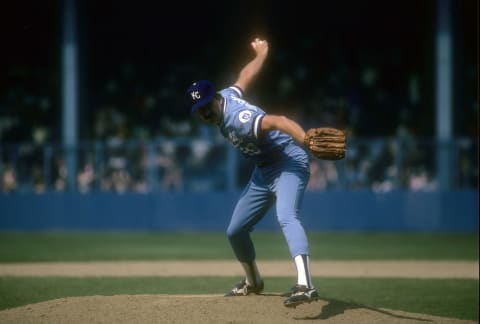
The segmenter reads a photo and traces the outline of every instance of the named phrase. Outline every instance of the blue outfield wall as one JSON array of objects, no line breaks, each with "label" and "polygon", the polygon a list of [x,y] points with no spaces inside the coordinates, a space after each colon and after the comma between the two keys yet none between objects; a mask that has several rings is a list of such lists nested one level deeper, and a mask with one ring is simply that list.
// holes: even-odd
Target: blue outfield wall
[{"label": "blue outfield wall", "polygon": [[[110,193],[48,193],[39,195],[31,193],[7,195],[0,194],[0,230],[106,230],[189,231],[225,231],[239,193],[230,193],[222,192],[201,194],[181,193],[122,194]],[[301,215],[307,231],[397,231],[466,232],[478,232],[479,218],[478,191],[432,192],[428,193],[412,192],[394,192],[381,194],[367,191],[363,192],[306,192]],[[256,227],[262,230],[279,230],[273,210]]]}]

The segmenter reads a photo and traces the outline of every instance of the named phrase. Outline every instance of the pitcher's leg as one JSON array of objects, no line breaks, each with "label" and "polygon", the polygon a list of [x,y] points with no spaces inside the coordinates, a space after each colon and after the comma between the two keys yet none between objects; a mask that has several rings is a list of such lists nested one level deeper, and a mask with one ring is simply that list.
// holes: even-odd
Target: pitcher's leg
[{"label": "pitcher's leg", "polygon": [[241,281],[225,294],[225,296],[236,296],[247,295],[251,293],[260,293],[264,287],[262,279],[255,261],[255,249],[250,234],[253,228],[266,213],[271,206],[273,201],[273,195],[265,188],[251,181],[243,193],[235,208],[229,225],[227,231],[227,236],[234,252],[237,258],[240,262],[245,272],[245,279]]},{"label": "pitcher's leg", "polygon": [[267,190],[260,189],[250,184],[243,193],[236,206],[227,229],[227,236],[238,261],[247,263],[253,261],[255,258],[255,251],[253,243],[250,236],[250,233],[253,229],[254,225],[258,223],[272,205],[273,197]]},{"label": "pitcher's leg", "polygon": [[285,237],[297,270],[297,283],[291,290],[291,295],[284,301],[284,305],[288,307],[295,307],[303,303],[308,303],[318,299],[319,295],[312,282],[310,270],[309,249],[309,245],[307,237],[299,216],[304,192],[308,181],[308,173],[298,172],[284,172],[279,177],[276,188],[277,194],[277,217]]},{"label": "pitcher's leg", "polygon": [[306,185],[308,181],[308,174],[305,175],[294,173],[285,172],[281,174],[276,185],[276,208],[277,218],[288,245],[292,258],[298,255],[309,255],[309,245],[306,233],[300,218],[300,210]]}]

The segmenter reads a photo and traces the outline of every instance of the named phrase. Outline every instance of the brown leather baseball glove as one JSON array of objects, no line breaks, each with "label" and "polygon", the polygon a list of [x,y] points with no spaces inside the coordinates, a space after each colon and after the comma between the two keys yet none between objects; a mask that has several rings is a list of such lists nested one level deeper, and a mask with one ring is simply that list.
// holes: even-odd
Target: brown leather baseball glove
[{"label": "brown leather baseball glove", "polygon": [[330,127],[320,127],[318,128],[312,128],[307,130],[304,140],[305,147],[317,158],[325,160],[339,160],[345,158],[346,144],[346,133],[342,130]]}]

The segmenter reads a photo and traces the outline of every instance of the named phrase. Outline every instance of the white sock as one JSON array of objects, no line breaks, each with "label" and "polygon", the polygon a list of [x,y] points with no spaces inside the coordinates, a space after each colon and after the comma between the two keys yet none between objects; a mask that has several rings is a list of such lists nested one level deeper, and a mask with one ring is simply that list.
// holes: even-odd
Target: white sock
[{"label": "white sock", "polygon": [[252,263],[241,262],[241,264],[244,269],[246,276],[246,281],[248,285],[252,285],[255,286],[259,285],[261,281],[261,277],[260,275],[255,261],[251,262]]},{"label": "white sock", "polygon": [[310,271],[309,259],[309,255],[297,255],[294,259],[297,270],[298,275],[297,280],[297,284],[299,285],[303,285],[309,288],[313,288]]}]

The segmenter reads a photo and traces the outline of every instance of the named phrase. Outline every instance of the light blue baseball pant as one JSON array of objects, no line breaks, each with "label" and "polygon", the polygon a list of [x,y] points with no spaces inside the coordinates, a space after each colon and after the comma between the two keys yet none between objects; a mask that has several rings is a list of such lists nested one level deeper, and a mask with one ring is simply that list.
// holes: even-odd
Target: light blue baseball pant
[{"label": "light blue baseball pant", "polygon": [[239,262],[252,262],[256,256],[254,245],[250,236],[255,226],[275,203],[277,219],[288,245],[289,250],[292,257],[303,254],[309,255],[309,247],[308,240],[299,215],[303,197],[310,176],[308,159],[306,156],[299,160],[287,160],[268,167],[256,167],[247,186],[243,192],[235,208],[227,230],[227,237]]}]

